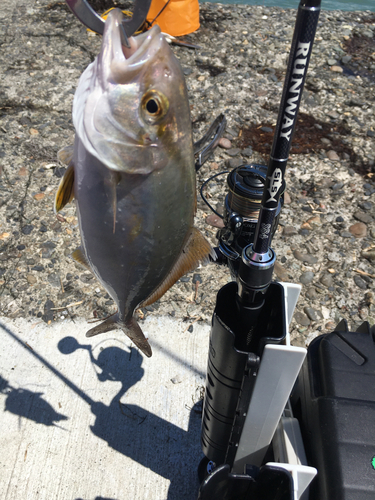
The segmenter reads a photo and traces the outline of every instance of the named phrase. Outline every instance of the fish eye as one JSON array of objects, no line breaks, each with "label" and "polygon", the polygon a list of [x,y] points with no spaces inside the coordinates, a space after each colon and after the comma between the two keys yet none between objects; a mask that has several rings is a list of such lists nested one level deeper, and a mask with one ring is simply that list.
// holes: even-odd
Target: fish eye
[{"label": "fish eye", "polygon": [[147,111],[151,114],[155,114],[157,113],[159,109],[159,105],[157,101],[156,100],[151,98],[146,104],[146,107]]},{"label": "fish eye", "polygon": [[169,107],[167,98],[159,92],[154,90],[150,90],[144,95],[141,103],[142,113],[146,121],[151,122],[156,122],[160,120],[167,112]]}]

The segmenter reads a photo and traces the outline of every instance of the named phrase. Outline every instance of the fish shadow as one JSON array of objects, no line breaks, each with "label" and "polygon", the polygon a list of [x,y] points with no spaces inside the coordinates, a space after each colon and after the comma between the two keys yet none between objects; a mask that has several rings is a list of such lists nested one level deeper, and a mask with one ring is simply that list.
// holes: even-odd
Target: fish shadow
[{"label": "fish shadow", "polygon": [[103,349],[95,360],[90,345],[80,345],[73,337],[66,337],[59,342],[58,347],[61,353],[68,354],[79,348],[87,350],[92,363],[101,370],[97,375],[101,382],[110,381],[121,382],[121,388],[108,405],[101,402],[91,402],[91,411],[96,417],[94,425],[90,426],[92,433],[106,442],[113,449],[137,462],[170,481],[167,500],[196,500],[199,486],[196,470],[201,457],[200,444],[200,435],[201,417],[198,403],[190,410],[189,423],[187,431],[148,411],[140,406],[121,402],[126,392],[142,378],[144,371],[142,367],[143,357],[138,350],[132,348],[128,351],[117,347],[108,347]]},{"label": "fish shadow", "polygon": [[15,388],[10,385],[7,380],[0,376],[0,393],[6,395],[5,407],[4,411],[10,412],[20,417],[19,424],[21,423],[21,417],[34,421],[36,423],[48,426],[55,426],[55,422],[68,419],[68,417],[55,411],[53,407],[44,399],[42,398],[43,394],[42,392],[34,392],[24,388]]}]

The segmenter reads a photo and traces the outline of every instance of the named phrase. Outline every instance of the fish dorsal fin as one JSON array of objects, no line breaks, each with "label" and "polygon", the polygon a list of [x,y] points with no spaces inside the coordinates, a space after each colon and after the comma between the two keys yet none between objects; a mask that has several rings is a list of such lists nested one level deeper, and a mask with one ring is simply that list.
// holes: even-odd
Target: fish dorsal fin
[{"label": "fish dorsal fin", "polygon": [[78,247],[72,254],[72,258],[77,262],[84,266],[85,267],[90,271],[92,271],[91,267],[88,260],[81,247]]},{"label": "fish dorsal fin", "polygon": [[72,162],[73,158],[74,150],[74,145],[70,145],[65,147],[58,151],[57,156],[59,161],[64,164],[68,165]]},{"label": "fish dorsal fin", "polygon": [[216,258],[210,244],[198,229],[192,227],[192,231],[188,239],[186,244],[174,265],[169,273],[159,286],[157,287],[147,299],[140,304],[140,307],[144,307],[151,304],[160,298],[180,278],[188,272],[193,270],[198,266],[199,262],[207,262],[210,254],[214,260]]},{"label": "fish dorsal fin", "polygon": [[56,194],[54,208],[55,213],[57,213],[67,204],[74,198],[74,165],[71,161],[62,179],[61,180]]}]

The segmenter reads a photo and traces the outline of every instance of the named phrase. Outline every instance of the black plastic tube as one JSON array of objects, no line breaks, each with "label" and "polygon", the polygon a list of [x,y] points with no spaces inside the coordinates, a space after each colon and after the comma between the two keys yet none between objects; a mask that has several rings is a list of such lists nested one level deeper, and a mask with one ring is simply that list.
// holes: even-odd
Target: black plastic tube
[{"label": "black plastic tube", "polygon": [[267,172],[267,178],[262,201],[262,207],[260,211],[258,224],[256,230],[253,247],[255,252],[261,254],[267,253],[271,240],[271,230],[279,200],[292,140],[310,58],[320,11],[321,0],[301,0],[299,5],[288,65],[275,133]]}]

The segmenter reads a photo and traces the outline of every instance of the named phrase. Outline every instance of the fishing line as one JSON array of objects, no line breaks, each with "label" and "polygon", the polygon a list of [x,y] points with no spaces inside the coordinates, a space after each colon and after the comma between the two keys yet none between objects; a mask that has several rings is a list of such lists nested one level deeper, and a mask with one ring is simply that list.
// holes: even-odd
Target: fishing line
[{"label": "fishing line", "polygon": [[165,4],[153,20],[150,22],[147,21],[147,25],[148,23],[151,28],[152,25],[156,20],[162,13],[168,5],[169,4],[171,0],[167,0],[166,4]]},{"label": "fishing line", "polygon": [[229,173],[229,171],[223,171],[221,172],[216,174],[212,176],[203,183],[200,189],[200,194],[203,200],[212,211],[223,220],[224,216],[217,212],[210,204],[203,194],[203,190],[206,185],[213,179],[221,175]]}]

